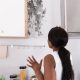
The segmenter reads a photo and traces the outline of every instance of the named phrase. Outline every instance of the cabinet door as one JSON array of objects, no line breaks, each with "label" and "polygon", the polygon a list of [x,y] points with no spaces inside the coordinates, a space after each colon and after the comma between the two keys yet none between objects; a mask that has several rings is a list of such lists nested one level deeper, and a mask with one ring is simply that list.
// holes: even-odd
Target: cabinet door
[{"label": "cabinet door", "polygon": [[0,37],[26,37],[27,25],[27,8],[26,10],[27,6],[26,1],[28,0],[0,0]]},{"label": "cabinet door", "polygon": [[[64,6],[62,7],[63,10],[63,7],[65,7],[64,14],[66,16],[64,17],[65,19],[62,19],[62,20],[65,20],[66,31],[67,30],[67,32],[70,34],[70,36],[80,36],[80,0],[64,0],[64,4],[63,4]],[[62,16],[64,16],[62,15]],[[62,0],[63,1],[63,0]],[[62,18],[63,18],[63,17]]]},{"label": "cabinet door", "polygon": [[67,3],[66,7],[67,5],[67,20],[68,32],[80,32],[80,0],[67,0],[66,3],[67,1],[66,5]]}]

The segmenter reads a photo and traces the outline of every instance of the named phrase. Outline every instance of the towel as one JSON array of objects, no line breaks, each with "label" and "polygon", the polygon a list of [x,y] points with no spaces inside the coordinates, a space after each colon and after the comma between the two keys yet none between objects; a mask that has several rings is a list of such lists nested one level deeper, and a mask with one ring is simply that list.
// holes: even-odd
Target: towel
[{"label": "towel", "polygon": [[7,46],[0,46],[0,59],[3,59],[7,57],[8,50]]}]

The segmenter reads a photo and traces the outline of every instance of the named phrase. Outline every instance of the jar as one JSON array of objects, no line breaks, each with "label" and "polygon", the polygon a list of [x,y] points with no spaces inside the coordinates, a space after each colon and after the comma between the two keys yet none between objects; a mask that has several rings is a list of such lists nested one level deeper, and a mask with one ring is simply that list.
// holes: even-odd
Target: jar
[{"label": "jar", "polygon": [[30,77],[32,78],[29,80],[38,80],[35,75]]},{"label": "jar", "polygon": [[15,74],[11,75],[10,76],[10,80],[18,80],[17,77],[17,75]]},{"label": "jar", "polygon": [[26,66],[21,66],[19,67],[20,71],[20,80],[26,80],[27,78]]}]

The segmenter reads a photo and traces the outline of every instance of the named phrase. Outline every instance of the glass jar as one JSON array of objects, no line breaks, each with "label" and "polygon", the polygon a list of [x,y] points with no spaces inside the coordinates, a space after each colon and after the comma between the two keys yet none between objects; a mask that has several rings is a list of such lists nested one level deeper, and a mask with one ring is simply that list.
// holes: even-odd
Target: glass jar
[{"label": "glass jar", "polygon": [[27,80],[27,77],[26,66],[21,66],[19,67],[20,71],[20,80]]},{"label": "glass jar", "polygon": [[29,80],[38,80],[35,75],[30,77],[32,78]]},{"label": "glass jar", "polygon": [[11,75],[10,76],[10,80],[18,80],[17,77],[17,75],[15,74]]}]

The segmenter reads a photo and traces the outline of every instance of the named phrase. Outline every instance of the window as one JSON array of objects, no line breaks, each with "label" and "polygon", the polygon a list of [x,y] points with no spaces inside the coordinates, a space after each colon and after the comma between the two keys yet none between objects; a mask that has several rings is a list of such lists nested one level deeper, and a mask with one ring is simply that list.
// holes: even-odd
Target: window
[{"label": "window", "polygon": [[26,37],[27,33],[26,35],[27,31],[27,18],[28,20],[27,11],[27,7],[26,0],[0,0],[0,37]]}]

